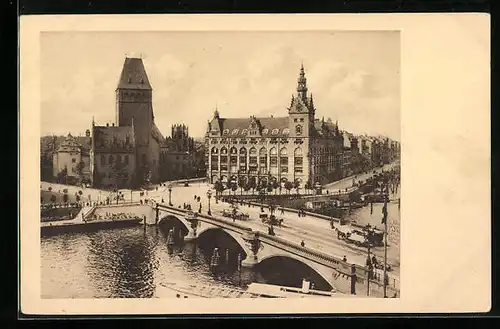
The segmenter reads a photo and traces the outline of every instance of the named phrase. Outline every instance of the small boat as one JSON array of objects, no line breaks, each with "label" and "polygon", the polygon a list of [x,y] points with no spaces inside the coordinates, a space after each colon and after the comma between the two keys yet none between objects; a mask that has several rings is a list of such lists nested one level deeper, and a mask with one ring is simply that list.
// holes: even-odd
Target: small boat
[{"label": "small boat", "polygon": [[168,294],[164,297],[171,298],[284,298],[279,296],[275,296],[271,294],[250,292],[243,289],[235,287],[233,288],[216,286],[214,285],[188,284],[176,283],[160,283],[160,285]]},{"label": "small boat", "polygon": [[303,279],[302,286],[301,288],[281,286],[277,285],[254,283],[250,284],[247,291],[255,293],[263,293],[276,296],[280,298],[299,298],[322,297],[346,297],[351,296],[338,292],[334,289],[330,291],[326,291],[311,289],[311,284],[309,280]]}]

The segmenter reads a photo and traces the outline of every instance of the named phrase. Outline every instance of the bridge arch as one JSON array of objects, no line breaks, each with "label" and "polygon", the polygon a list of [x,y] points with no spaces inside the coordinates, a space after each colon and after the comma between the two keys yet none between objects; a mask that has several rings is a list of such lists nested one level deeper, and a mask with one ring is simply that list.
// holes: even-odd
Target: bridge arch
[{"label": "bridge arch", "polygon": [[328,284],[330,289],[336,289],[336,288],[333,282],[333,278],[331,272],[326,269],[322,269],[315,265],[310,262],[306,261],[300,257],[296,256],[292,254],[282,253],[276,254],[272,253],[274,254],[267,255],[259,258],[259,265],[261,265],[264,261],[274,259],[280,259],[278,258],[286,259],[290,259],[298,262],[304,265],[318,275]]},{"label": "bridge arch", "polygon": [[161,217],[158,222],[159,225],[164,225],[168,223],[176,224],[180,224],[183,229],[187,231],[189,231],[189,227],[187,223],[182,219],[178,216],[170,214],[168,214],[166,215]]},{"label": "bridge arch", "polygon": [[244,254],[243,256],[242,254],[242,260],[252,255],[252,253],[246,242],[243,239],[240,234],[229,231],[226,230],[220,227],[204,227],[196,234],[198,235],[198,239],[200,239],[205,235],[208,233],[220,232],[220,233],[225,235],[230,238],[239,245],[239,247],[243,250]]}]

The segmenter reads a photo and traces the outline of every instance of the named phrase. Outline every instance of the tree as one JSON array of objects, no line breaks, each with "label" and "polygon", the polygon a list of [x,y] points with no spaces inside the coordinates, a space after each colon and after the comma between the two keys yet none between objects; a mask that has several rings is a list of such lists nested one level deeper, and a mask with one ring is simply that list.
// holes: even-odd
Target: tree
[{"label": "tree", "polygon": [[238,185],[240,188],[241,195],[243,194],[243,190],[245,186],[246,183],[245,182],[244,178],[240,176],[238,179]]},{"label": "tree", "polygon": [[266,188],[268,193],[271,193],[273,190],[273,184],[270,182],[268,182]]},{"label": "tree", "polygon": [[214,184],[214,188],[216,192],[216,196],[220,195],[220,193],[221,195],[224,189],[224,187],[222,183],[223,182],[218,181]]},{"label": "tree", "polygon": [[299,194],[299,187],[300,185],[298,181],[295,181],[293,184],[293,188],[296,189],[297,194]]},{"label": "tree", "polygon": [[83,179],[83,170],[85,167],[85,163],[82,161],[80,161],[76,166],[76,172],[81,182]]},{"label": "tree", "polygon": [[232,182],[234,183],[231,183],[231,189],[233,192],[234,193],[235,193],[238,187],[236,183]]},{"label": "tree", "polygon": [[288,194],[293,187],[293,183],[289,181],[288,180],[285,184],[284,188],[285,186],[285,188],[288,192]]},{"label": "tree", "polygon": [[57,182],[61,184],[65,184],[67,180],[67,168],[65,167],[58,173],[56,178]]},{"label": "tree", "polygon": [[54,203],[58,200],[57,199],[55,195],[56,194],[52,194],[51,198],[50,199],[51,202]]},{"label": "tree", "polygon": [[275,190],[275,194],[276,194],[279,187],[280,186],[278,182],[276,181],[275,180],[272,184],[273,189]]},{"label": "tree", "polygon": [[111,179],[113,180],[113,184],[115,189],[121,188],[125,186],[128,180],[129,176],[127,170],[127,166],[122,162],[115,161],[112,166],[111,171]]}]

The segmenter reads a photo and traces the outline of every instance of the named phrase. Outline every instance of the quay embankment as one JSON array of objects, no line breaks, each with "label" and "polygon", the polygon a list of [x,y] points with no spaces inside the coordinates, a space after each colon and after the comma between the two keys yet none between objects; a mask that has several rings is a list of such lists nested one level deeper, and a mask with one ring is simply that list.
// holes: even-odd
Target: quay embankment
[{"label": "quay embankment", "polygon": [[130,204],[107,205],[103,206],[83,207],[79,213],[73,219],[50,221],[41,221],[41,236],[48,236],[56,234],[74,232],[89,232],[104,229],[108,229],[128,227],[143,224],[145,220],[147,224],[154,224],[155,218],[154,210],[150,205]]}]

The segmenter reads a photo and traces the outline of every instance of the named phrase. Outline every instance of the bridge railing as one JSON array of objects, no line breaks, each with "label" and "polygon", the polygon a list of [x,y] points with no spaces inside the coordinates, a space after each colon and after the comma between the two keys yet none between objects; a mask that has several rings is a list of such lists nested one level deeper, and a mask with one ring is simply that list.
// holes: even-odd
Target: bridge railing
[{"label": "bridge railing", "polygon": [[[332,268],[340,274],[344,276],[350,276],[352,264],[345,262],[341,259],[334,256],[305,247],[299,245],[278,237],[269,235],[260,231],[256,231],[257,236],[261,241],[280,249],[288,248],[287,251],[323,265]],[[252,232],[252,229],[240,224],[211,216],[203,214],[196,214],[205,221],[217,226],[223,226],[226,228],[238,233]],[[367,268],[357,264],[353,264],[356,268],[357,282],[364,285],[368,273]],[[394,292],[399,292],[399,282],[394,278],[389,278],[388,289]],[[166,205],[159,205],[159,208],[185,214],[190,210],[181,209]],[[374,279],[370,279],[370,283],[383,287],[383,277],[376,274]]]},{"label": "bridge railing", "polygon": [[[239,233],[252,231],[252,229],[240,224],[226,220],[204,214],[196,213],[198,218],[202,218],[206,222],[208,222],[214,225],[221,224],[227,228],[231,229]],[[185,214],[189,212],[189,210],[177,208],[168,205],[158,204],[159,209],[169,210],[175,212]],[[153,206],[153,208],[155,207],[157,206]]]},{"label": "bridge railing", "polygon": [[[323,265],[332,268],[340,274],[344,276],[350,276],[352,264],[347,263],[336,257],[308,248],[300,246],[296,244],[283,239],[260,232],[259,233],[259,239],[266,243],[281,249],[285,246],[293,249],[293,251],[288,249],[287,251]],[[356,267],[357,283],[365,284],[368,272],[367,268],[356,264],[353,265]],[[399,282],[394,278],[389,278],[389,281],[387,285],[388,290],[395,292],[399,292]],[[383,287],[383,279],[380,275],[376,275],[374,279],[370,279],[370,283],[374,284],[380,287]],[[273,244],[272,242],[280,243],[280,245]]]}]

